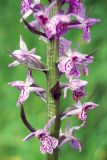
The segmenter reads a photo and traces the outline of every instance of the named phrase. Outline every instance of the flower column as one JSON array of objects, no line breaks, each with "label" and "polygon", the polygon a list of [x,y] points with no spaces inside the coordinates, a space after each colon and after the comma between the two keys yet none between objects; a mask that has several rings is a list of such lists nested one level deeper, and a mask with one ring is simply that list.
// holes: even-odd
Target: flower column
[{"label": "flower column", "polygon": [[[48,69],[47,76],[47,97],[48,111],[47,116],[48,114],[48,119],[50,119],[55,115],[56,115],[56,119],[55,123],[51,129],[51,135],[57,138],[59,137],[60,121],[60,117],[58,116],[60,111],[60,97],[61,93],[59,85],[59,74],[57,64],[59,56],[59,40],[54,38],[51,38],[48,44],[47,49],[47,65]],[[58,148],[56,148],[53,153],[52,155],[47,154],[46,157],[47,160],[58,160]],[[58,7],[55,7],[51,13],[51,17],[52,15],[53,17],[58,10]]]}]

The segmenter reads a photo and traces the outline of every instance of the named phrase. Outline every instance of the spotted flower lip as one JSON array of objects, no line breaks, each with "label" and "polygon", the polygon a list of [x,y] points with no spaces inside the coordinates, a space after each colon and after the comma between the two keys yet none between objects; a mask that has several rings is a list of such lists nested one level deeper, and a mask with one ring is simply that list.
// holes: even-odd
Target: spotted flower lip
[{"label": "spotted flower lip", "polygon": [[82,54],[76,51],[71,52],[73,51],[70,48],[66,53],[66,55],[65,56],[61,56],[59,59],[59,61],[58,68],[60,72],[65,73],[66,77],[69,79],[73,78],[71,77],[78,78],[81,76],[81,72],[83,71],[84,75],[87,76],[88,74],[88,68],[87,64],[92,63],[93,61],[93,56],[85,55],[87,54]]},{"label": "spotted flower lip", "polygon": [[11,55],[15,60],[15,61],[7,66],[12,67],[14,67],[20,64],[24,64],[28,66],[28,68],[33,68],[39,70],[45,70],[45,66],[41,61],[41,57],[37,55],[35,55],[35,49],[33,49],[29,51],[28,50],[28,49],[21,35],[20,37],[20,50],[15,50]]},{"label": "spotted flower lip", "polygon": [[23,14],[27,13],[30,9],[30,8],[32,1],[30,0],[22,0],[21,7],[21,14]]},{"label": "spotted flower lip", "polygon": [[59,142],[58,147],[60,148],[65,144],[69,142],[72,148],[76,150],[80,150],[78,151],[80,152],[82,148],[81,144],[78,139],[74,136],[75,131],[79,130],[81,127],[84,127],[85,123],[84,121],[80,126],[76,126],[71,128],[70,125],[70,123],[68,123],[65,129],[65,132],[60,131]]},{"label": "spotted flower lip", "polygon": [[62,88],[64,91],[64,98],[66,98],[67,94],[67,90],[69,89],[74,92],[76,92],[79,88],[80,90],[82,86],[83,88],[86,84],[87,86],[87,83],[89,82],[78,79],[73,79],[68,83],[60,83],[61,90]]},{"label": "spotted flower lip", "polygon": [[31,70],[28,70],[26,81],[27,82],[21,81],[17,81],[8,83],[10,86],[15,87],[20,91],[20,95],[18,100],[17,103],[18,106],[23,104],[28,98],[31,92],[35,93],[36,95],[41,97],[42,100],[46,101],[46,97],[45,90],[37,85],[35,83],[32,76]]},{"label": "spotted flower lip", "polygon": [[52,154],[54,149],[58,146],[58,140],[54,137],[50,136],[50,132],[49,134],[48,130],[52,125],[53,124],[54,124],[56,116],[55,116],[53,117],[51,118],[53,119],[50,119],[43,129],[36,130],[36,131],[31,133],[26,137],[22,140],[25,141],[26,141],[32,138],[33,137],[37,137],[40,141],[41,146],[40,144],[40,150],[42,154],[47,154],[45,153]]},{"label": "spotted flower lip", "polygon": [[77,104],[74,105],[74,107],[70,107],[69,109],[62,113],[61,118],[61,119],[65,119],[66,118],[74,115],[78,117],[80,120],[85,121],[86,121],[87,117],[87,111],[90,110],[95,109],[98,105],[92,102],[87,102],[83,104],[82,105],[80,101],[78,101]]},{"label": "spotted flower lip", "polygon": [[[70,22],[70,15],[68,14],[69,15],[57,14],[49,20],[48,21],[46,24],[45,29],[46,34],[48,38],[49,39],[50,39],[54,36],[59,38],[61,36],[67,31],[67,25],[66,24]],[[60,24],[60,29],[59,27]]]}]

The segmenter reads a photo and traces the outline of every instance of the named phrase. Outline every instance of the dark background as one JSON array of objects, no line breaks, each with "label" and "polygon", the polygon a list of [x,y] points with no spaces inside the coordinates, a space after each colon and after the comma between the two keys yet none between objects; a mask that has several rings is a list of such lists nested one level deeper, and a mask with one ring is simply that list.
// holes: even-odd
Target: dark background
[{"label": "dark background", "polygon": [[[38,53],[42,58],[45,63],[46,61],[46,46],[34,35],[25,29],[23,24],[20,23],[20,1],[10,0],[0,0],[0,160],[35,160],[44,160],[45,156],[40,154],[39,149],[39,144],[38,140],[33,139],[28,142],[22,142],[22,140],[29,132],[24,126],[21,121],[20,116],[20,108],[16,106],[16,102],[20,93],[15,89],[8,86],[7,83],[12,81],[19,80],[25,80],[26,76],[26,70],[23,66],[19,66],[11,69],[6,66],[13,60],[8,56],[12,51],[19,48],[19,35],[21,34],[26,42],[28,46],[29,50],[36,47]],[[69,144],[67,144],[61,149],[60,156],[62,160],[107,160],[107,100],[107,88],[106,90],[107,82],[107,18],[107,1],[103,0],[88,0],[85,3],[88,12],[92,8],[90,15],[90,17],[95,17],[101,19],[102,22],[91,29],[92,40],[90,44],[86,44],[82,39],[82,32],[75,30],[70,31],[67,35],[67,38],[73,42],[72,47],[76,46],[79,42],[80,45],[79,50],[80,51],[87,54],[91,53],[97,49],[97,53],[94,55],[95,59],[94,63],[89,66],[89,76],[86,78],[82,77],[82,79],[85,79],[89,81],[87,88],[87,98],[83,100],[86,101],[95,90],[94,94],[90,100],[100,105],[94,111],[90,111],[88,114],[87,124],[85,128],[80,130],[76,135],[80,140],[83,146],[82,152],[80,153],[71,149]],[[41,128],[44,126],[46,117],[46,105],[39,98],[32,94],[25,104],[25,107],[28,119],[36,128]],[[46,82],[44,74],[37,72],[33,72],[36,82],[40,85],[46,88]],[[72,104],[71,99],[71,95],[69,91],[67,100],[61,100],[61,109],[63,109],[68,105]],[[71,122],[75,125],[80,122],[73,121]]]}]

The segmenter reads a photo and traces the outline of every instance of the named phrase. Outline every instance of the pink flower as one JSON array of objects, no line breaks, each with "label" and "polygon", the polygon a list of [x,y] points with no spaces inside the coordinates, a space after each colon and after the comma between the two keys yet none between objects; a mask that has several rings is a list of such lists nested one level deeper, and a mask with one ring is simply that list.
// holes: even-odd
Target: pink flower
[{"label": "pink flower", "polygon": [[54,125],[55,119],[57,117],[53,116],[55,117],[52,117],[51,121],[50,119],[49,121],[45,126],[43,129],[40,129],[36,131],[31,133],[26,137],[25,136],[24,141],[26,141],[32,138],[33,137],[37,137],[40,141],[41,145],[40,146],[40,150],[42,154],[47,154],[45,153],[52,154],[54,149],[58,146],[58,140],[54,137],[50,136],[50,132],[49,134],[48,130],[52,125],[53,123]]},{"label": "pink flower", "polygon": [[48,38],[49,39],[50,39],[54,36],[59,38],[60,36],[64,34],[67,30],[67,28],[66,24],[70,22],[70,15],[66,15],[56,14],[55,16],[48,20],[48,22],[46,24],[45,31]]},{"label": "pink flower", "polygon": [[80,126],[76,126],[71,128],[70,125],[70,123],[68,123],[65,129],[65,132],[60,131],[59,142],[58,146],[59,148],[63,146],[65,144],[69,142],[72,148],[76,150],[80,150],[78,151],[80,152],[82,148],[81,145],[81,143],[79,141],[74,135],[75,131],[79,130],[80,128],[84,126],[85,122],[83,122]]},{"label": "pink flower", "polygon": [[35,49],[33,48],[32,50],[28,51],[28,49],[21,35],[20,37],[20,41],[19,46],[20,44],[20,48],[19,50],[15,50],[11,55],[15,60],[13,63],[9,64],[9,67],[13,67],[18,65],[21,64],[26,64],[28,68],[32,68],[33,67],[35,69],[41,70],[45,70],[45,66],[41,61],[41,57],[37,55],[35,55]]},{"label": "pink flower", "polygon": [[83,71],[85,76],[89,75],[88,74],[88,70],[87,65],[88,63],[92,63],[93,61],[93,57],[85,54],[82,54],[76,51],[73,51],[73,52],[69,49],[65,56],[60,57],[59,60],[58,68],[60,72],[65,73],[67,78],[69,79],[73,77],[78,78],[81,76],[81,72]]},{"label": "pink flower", "polygon": [[28,98],[31,92],[35,93],[36,95],[41,97],[42,100],[45,100],[46,99],[45,90],[42,88],[41,88],[34,83],[34,79],[33,78],[30,70],[28,70],[26,81],[27,82],[21,81],[17,81],[8,83],[10,86],[15,87],[20,91],[20,95],[18,100],[17,103],[18,106],[23,104]]},{"label": "pink flower", "polygon": [[62,113],[61,118],[62,119],[64,119],[71,116],[75,115],[76,116],[83,121],[86,121],[87,117],[87,112],[88,110],[92,110],[93,109],[97,107],[95,106],[99,106],[98,105],[92,102],[87,102],[83,104],[82,105],[80,101],[78,101],[77,104],[73,105],[75,106],[68,109],[68,110]]},{"label": "pink flower", "polygon": [[64,91],[64,97],[65,99],[67,95],[67,91],[69,88],[72,92],[73,90],[73,98],[77,100],[79,98],[84,96],[84,94],[80,95],[79,93],[79,96],[77,92],[81,91],[79,92],[84,93],[82,91],[82,87],[83,89],[88,82],[86,81],[81,80],[77,79],[74,79],[72,80],[68,83],[60,83],[61,90],[62,88]]}]

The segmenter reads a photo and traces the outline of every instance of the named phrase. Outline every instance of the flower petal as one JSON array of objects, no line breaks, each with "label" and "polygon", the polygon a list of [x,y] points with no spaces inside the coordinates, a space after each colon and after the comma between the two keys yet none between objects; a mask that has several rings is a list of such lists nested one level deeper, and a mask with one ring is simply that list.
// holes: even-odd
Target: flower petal
[{"label": "flower petal", "polygon": [[20,64],[16,59],[14,62],[8,65],[8,67],[14,67]]},{"label": "flower petal", "polygon": [[91,109],[95,109],[97,107],[95,106],[99,106],[98,105],[92,102],[87,102],[83,104],[83,109],[86,111]]},{"label": "flower petal", "polygon": [[20,36],[20,50],[24,51],[25,52],[29,51],[28,50],[26,45],[21,35]]},{"label": "flower petal", "polygon": [[16,82],[12,82],[8,83],[10,86],[15,87],[20,91],[24,88],[26,84],[24,83],[26,82],[20,81],[14,81]]},{"label": "flower petal", "polygon": [[23,139],[23,141],[27,141],[33,137],[35,136],[35,132],[33,132],[31,133]]},{"label": "flower petal", "polygon": [[83,39],[88,43],[90,43],[91,40],[90,29],[87,25],[86,27],[83,27],[83,33],[84,31],[83,35]]},{"label": "flower petal", "polygon": [[79,150],[80,153],[81,151],[81,145],[79,141],[75,138],[71,139],[70,143],[72,148],[77,149],[75,150]]}]

